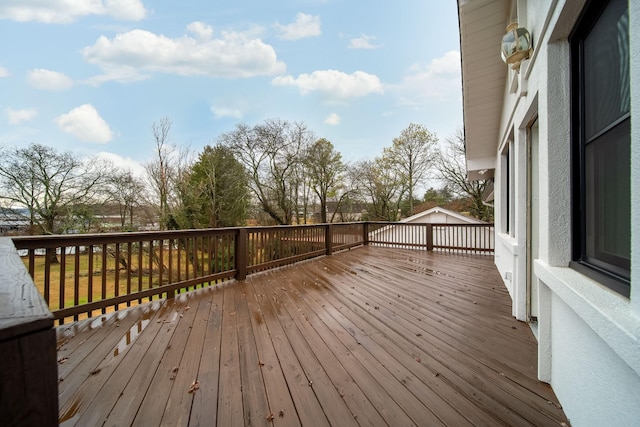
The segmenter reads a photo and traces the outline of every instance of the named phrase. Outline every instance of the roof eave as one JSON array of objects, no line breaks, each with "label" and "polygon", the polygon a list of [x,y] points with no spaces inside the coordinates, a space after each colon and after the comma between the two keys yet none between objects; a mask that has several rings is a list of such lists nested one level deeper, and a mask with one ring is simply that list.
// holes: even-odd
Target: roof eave
[{"label": "roof eave", "polygon": [[502,61],[500,55],[500,45],[508,20],[510,4],[509,0],[458,0],[458,15],[459,19],[463,96],[463,110],[467,167],[469,180],[486,179],[486,172],[479,172],[495,169],[496,153],[500,137],[500,128],[505,87],[507,78],[507,67]]}]

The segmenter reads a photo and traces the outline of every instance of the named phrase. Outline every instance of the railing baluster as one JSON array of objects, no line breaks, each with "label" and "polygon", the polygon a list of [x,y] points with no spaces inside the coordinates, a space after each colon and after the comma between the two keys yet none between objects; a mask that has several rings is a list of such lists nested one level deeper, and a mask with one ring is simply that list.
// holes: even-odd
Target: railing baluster
[{"label": "railing baluster", "polygon": [[[107,280],[107,254],[108,248],[107,244],[102,244],[101,261],[101,300],[106,300]],[[106,306],[102,308],[102,314],[106,314]]]},{"label": "railing baluster", "polygon": [[[208,275],[212,274],[213,270],[212,262],[213,260],[212,255],[212,237],[208,236],[206,242],[207,240],[207,256],[208,254],[207,261],[207,270],[206,270]],[[211,286],[212,282],[208,282],[206,286]]]},{"label": "railing baluster", "polygon": [[[119,281],[120,255],[120,244],[116,242],[115,246],[114,263],[114,296],[116,297],[120,295],[120,291],[119,287],[120,285]],[[114,310],[119,310],[119,304],[114,304]]]},{"label": "railing baluster", "polygon": [[[75,245],[74,250],[74,305],[77,306],[79,305],[80,293],[80,247]],[[74,321],[77,321],[79,318],[77,314],[74,317]]]},{"label": "railing baluster", "polygon": [[51,248],[45,248],[45,255],[44,263],[45,261],[44,270],[44,298],[46,302],[50,305],[50,298],[51,264]]},{"label": "railing baluster", "polygon": [[[126,284],[127,294],[131,294],[132,289],[131,286],[132,285],[131,281],[132,277],[131,278],[132,265],[131,267],[132,259],[132,242],[128,242],[127,245],[127,258],[126,275],[127,279],[126,280]],[[126,302],[128,308],[132,305],[130,300]]]},{"label": "railing baluster", "polygon": [[[93,250],[94,246],[89,244],[88,249],[88,261],[87,272],[88,276],[87,291],[88,295],[87,299],[88,303],[93,302],[93,284],[94,262],[94,254]],[[92,317],[92,309],[87,312],[88,317]]]},{"label": "railing baluster", "polygon": [[173,282],[173,239],[168,239],[168,272],[167,270],[168,277],[167,279],[169,284]]},{"label": "railing baluster", "polygon": [[[153,287],[153,275],[154,268],[153,270],[154,250],[154,243],[153,239],[152,239],[148,241],[149,246],[148,253],[149,268],[148,281],[148,289],[152,289]],[[150,301],[154,298],[152,296],[147,299]]]},{"label": "railing baluster", "polygon": [[162,279],[164,267],[164,241],[165,240],[162,239],[158,240],[158,286],[162,286]]},{"label": "railing baluster", "polygon": [[[66,256],[65,247],[60,247],[61,251],[59,263],[59,309],[65,308],[65,295],[66,263]],[[64,319],[60,319],[60,324],[63,324]]]},{"label": "railing baluster", "polygon": [[28,262],[29,268],[28,266],[29,273],[33,280],[35,277],[35,249],[29,249],[28,252]]},{"label": "railing baluster", "polygon": [[[201,272],[200,276],[204,276],[206,271],[205,266],[205,244],[204,237],[200,235],[199,239],[200,243],[200,249],[201,268]],[[201,282],[200,286],[201,288],[205,286],[205,284]]]},{"label": "railing baluster", "polygon": [[192,239],[188,237],[185,240],[185,279],[188,280],[189,278],[190,259],[191,257],[190,252],[191,254]]},{"label": "railing baluster", "polygon": [[[143,282],[143,242],[141,239],[138,243],[138,292],[142,292]],[[142,300],[140,297],[138,300],[138,304],[142,304]]]},{"label": "railing baluster", "polygon": [[177,281],[181,281],[182,275],[181,266],[182,262],[182,248],[183,244],[182,243],[182,239],[178,238],[180,239],[177,239],[177,267],[176,265],[177,271]]}]

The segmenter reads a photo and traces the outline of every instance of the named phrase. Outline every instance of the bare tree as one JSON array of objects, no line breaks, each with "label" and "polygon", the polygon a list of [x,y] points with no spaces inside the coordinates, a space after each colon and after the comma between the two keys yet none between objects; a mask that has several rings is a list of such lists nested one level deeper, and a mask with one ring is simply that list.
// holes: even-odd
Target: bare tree
[{"label": "bare tree", "polygon": [[[320,202],[321,223],[327,223],[327,203],[330,197],[336,195],[342,183],[347,166],[343,163],[341,154],[335,150],[331,142],[322,137],[309,147],[305,157],[306,174],[310,177],[311,187],[318,198]],[[332,215],[331,222],[339,210],[341,203],[349,193],[343,191],[338,199],[337,205]]]},{"label": "bare tree", "polygon": [[407,194],[409,205],[409,216],[413,213],[415,190],[417,185],[423,182],[429,169],[432,164],[435,154],[434,146],[438,141],[436,135],[427,130],[424,126],[412,123],[407,128],[402,131],[399,137],[394,138],[392,147],[385,149],[384,156],[388,158],[393,167],[397,168],[402,178],[407,184]]},{"label": "bare tree", "polygon": [[395,221],[399,219],[401,203],[404,196],[407,192],[407,184],[392,166],[388,157],[382,156],[372,160],[362,161],[356,164],[351,170],[351,177],[357,184],[361,197],[369,203],[369,218],[375,220]]},{"label": "bare tree", "polygon": [[170,185],[169,182],[170,178],[175,172],[172,158],[176,149],[169,141],[172,123],[171,119],[167,117],[163,117],[158,122],[154,122],[151,128],[155,144],[155,159],[145,165],[148,176],[158,199],[159,207],[159,221],[161,229],[165,228],[168,218],[168,202]]},{"label": "bare tree", "polygon": [[28,148],[0,149],[0,197],[7,207],[19,206],[27,209],[32,232],[39,232],[45,234],[54,234],[64,231],[64,219],[72,213],[74,207],[96,201],[103,188],[104,176],[98,172],[97,159],[81,159],[68,152],[60,153],[53,148],[37,144],[31,144]]},{"label": "bare tree", "polygon": [[299,191],[299,184],[297,170],[302,161],[302,154],[313,138],[312,134],[303,123],[292,123],[276,119],[270,119],[252,128],[245,124],[238,124],[235,130],[221,135],[219,141],[231,149],[236,157],[244,166],[248,172],[250,188],[259,202],[261,208],[277,224],[291,224],[298,203]]},{"label": "bare tree", "polygon": [[442,149],[437,157],[436,161],[438,172],[438,176],[449,189],[456,194],[469,199],[469,207],[471,215],[476,218],[489,221],[493,219],[493,211],[491,207],[483,203],[482,196],[488,182],[487,180],[471,181],[467,179],[465,159],[465,145],[464,134],[462,130],[458,129],[452,136],[446,139],[446,146]]},{"label": "bare tree", "polygon": [[133,228],[134,220],[133,220],[135,208],[139,206],[143,203],[143,195],[145,191],[145,186],[141,179],[134,176],[130,170],[126,171],[120,170],[114,170],[108,179],[107,191],[110,201],[117,203],[120,218],[121,226],[124,229],[126,225],[131,231]]},{"label": "bare tree", "polygon": [[158,205],[159,226],[162,229],[179,227],[171,211],[179,208],[181,201],[178,191],[180,183],[184,182],[185,175],[193,162],[193,156],[191,150],[187,147],[177,147],[169,141],[172,122],[167,116],[152,124],[152,132],[155,143],[155,159],[146,164],[145,168]]}]

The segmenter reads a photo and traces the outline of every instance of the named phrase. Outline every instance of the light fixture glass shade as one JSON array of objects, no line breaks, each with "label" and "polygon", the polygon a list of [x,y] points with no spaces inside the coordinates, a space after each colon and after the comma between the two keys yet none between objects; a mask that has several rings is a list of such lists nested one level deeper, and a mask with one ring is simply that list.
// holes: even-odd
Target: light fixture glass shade
[{"label": "light fixture glass shade", "polygon": [[529,33],[525,28],[517,26],[517,23],[512,23],[507,28],[507,33],[502,37],[501,51],[501,55],[504,62],[508,64],[512,64],[512,68],[519,69],[520,63],[523,60],[529,57],[532,45],[531,41],[531,37]]}]

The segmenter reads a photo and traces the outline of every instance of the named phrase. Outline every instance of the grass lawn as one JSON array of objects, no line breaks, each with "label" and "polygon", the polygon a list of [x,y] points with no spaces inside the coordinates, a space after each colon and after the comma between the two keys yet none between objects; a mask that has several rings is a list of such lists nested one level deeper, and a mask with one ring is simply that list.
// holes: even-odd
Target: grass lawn
[{"label": "grass lawn", "polygon": [[[48,274],[45,255],[35,256],[34,273],[34,281],[41,294],[48,301],[50,310],[54,311],[63,308],[84,304],[91,301],[97,301],[159,286],[160,282],[160,271],[157,252],[153,257],[154,261],[150,262],[148,252],[143,253],[141,259],[137,252],[131,254],[130,260],[125,252],[121,252],[121,259],[125,264],[117,262],[116,257],[109,253],[105,258],[102,253],[93,253],[90,257],[88,253],[57,255],[58,263],[50,263]],[[171,265],[168,265],[169,249],[164,249],[163,256],[162,283],[168,283],[170,271],[172,281],[187,279],[187,267],[189,279],[194,277],[194,264],[188,261],[185,251],[180,252],[174,251],[171,258]],[[209,271],[209,258],[207,253],[196,252],[200,274],[204,266],[206,275]],[[28,269],[29,261],[28,257],[23,257],[23,261]],[[49,280],[48,290],[45,282],[48,275]],[[129,305],[136,305],[139,300],[134,300]],[[63,305],[59,304],[63,293]],[[121,308],[127,304],[120,304]],[[180,265],[180,277],[178,270]]]}]

